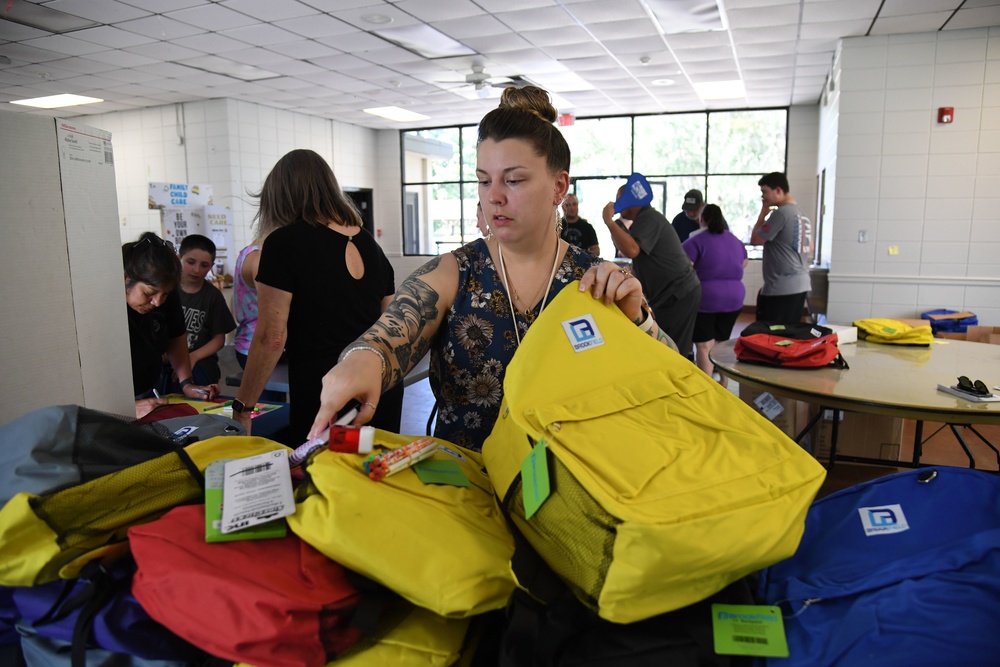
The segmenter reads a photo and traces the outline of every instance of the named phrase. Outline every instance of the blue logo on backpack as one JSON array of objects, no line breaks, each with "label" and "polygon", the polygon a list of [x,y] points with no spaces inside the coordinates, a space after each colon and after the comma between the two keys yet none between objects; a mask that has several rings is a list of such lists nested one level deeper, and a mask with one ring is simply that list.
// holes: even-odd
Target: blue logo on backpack
[{"label": "blue logo on backpack", "polygon": [[900,505],[896,504],[876,507],[863,507],[858,509],[866,536],[881,535],[906,531],[909,527]]}]

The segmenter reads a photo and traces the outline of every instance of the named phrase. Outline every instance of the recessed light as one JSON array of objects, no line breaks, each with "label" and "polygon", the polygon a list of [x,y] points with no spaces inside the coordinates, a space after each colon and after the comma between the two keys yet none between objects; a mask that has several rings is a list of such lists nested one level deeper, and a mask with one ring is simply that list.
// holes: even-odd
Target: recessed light
[{"label": "recessed light", "polygon": [[58,94],[44,97],[10,101],[13,104],[48,109],[103,102],[103,99],[89,97],[71,94]]},{"label": "recessed light", "polygon": [[377,25],[384,25],[392,22],[393,18],[389,16],[381,14],[366,14],[361,16],[361,20],[365,21],[365,22]]},{"label": "recessed light", "polygon": [[394,106],[385,107],[367,108],[362,110],[366,113],[398,122],[409,122],[429,119],[431,117]]},{"label": "recessed light", "polygon": [[659,79],[651,80],[651,84],[655,86],[671,86],[676,84],[675,80],[667,78],[663,78]]},{"label": "recessed light", "polygon": [[474,55],[475,51],[428,25],[424,24],[372,30],[371,33],[410,51],[429,59],[459,56]]}]

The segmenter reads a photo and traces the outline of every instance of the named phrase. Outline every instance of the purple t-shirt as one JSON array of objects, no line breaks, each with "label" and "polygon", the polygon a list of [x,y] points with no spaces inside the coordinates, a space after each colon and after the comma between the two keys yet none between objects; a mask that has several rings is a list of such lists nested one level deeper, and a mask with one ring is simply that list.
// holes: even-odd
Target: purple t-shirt
[{"label": "purple t-shirt", "polygon": [[743,263],[747,258],[746,246],[729,231],[714,235],[706,230],[687,239],[681,246],[691,260],[702,285],[702,299],[698,312],[709,313],[725,313],[737,311],[743,307],[745,295],[745,288],[742,282],[743,274]]}]

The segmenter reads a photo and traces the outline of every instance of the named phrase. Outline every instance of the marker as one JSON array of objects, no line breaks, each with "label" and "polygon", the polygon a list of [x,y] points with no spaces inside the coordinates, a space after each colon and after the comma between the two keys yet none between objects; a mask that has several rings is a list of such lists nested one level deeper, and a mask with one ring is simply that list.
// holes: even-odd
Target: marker
[{"label": "marker", "polygon": [[153,388],[152,391],[155,398],[160,399],[161,397],[157,389]]},{"label": "marker", "polygon": [[202,410],[203,413],[215,410],[224,409],[231,406],[232,402],[231,400],[218,405],[211,406],[203,409]]},{"label": "marker", "polygon": [[429,437],[424,437],[403,446],[382,454],[370,456],[364,461],[363,466],[365,472],[372,480],[379,481],[386,477],[394,474],[432,456],[438,448],[436,441]]}]

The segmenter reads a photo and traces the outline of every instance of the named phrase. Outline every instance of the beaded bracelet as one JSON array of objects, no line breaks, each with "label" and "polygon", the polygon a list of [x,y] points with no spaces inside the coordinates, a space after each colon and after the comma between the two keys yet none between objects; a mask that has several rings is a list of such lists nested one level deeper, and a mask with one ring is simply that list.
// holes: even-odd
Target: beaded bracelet
[{"label": "beaded bracelet", "polygon": [[339,358],[338,363],[343,361],[354,352],[361,350],[366,350],[375,354],[379,357],[381,364],[381,374],[384,377],[386,371],[387,363],[385,356],[381,351],[374,347],[369,345],[356,345],[344,351]]}]

